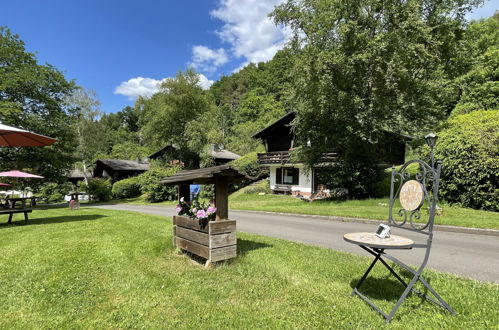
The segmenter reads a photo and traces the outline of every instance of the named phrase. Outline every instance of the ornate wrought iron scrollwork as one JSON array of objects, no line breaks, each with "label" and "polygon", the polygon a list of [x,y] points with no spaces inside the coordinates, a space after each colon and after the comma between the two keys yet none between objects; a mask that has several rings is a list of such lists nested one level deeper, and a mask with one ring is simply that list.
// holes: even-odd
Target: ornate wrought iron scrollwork
[{"label": "ornate wrought iron scrollwork", "polygon": [[[415,230],[420,231],[427,229],[430,224],[433,220],[434,215],[429,212],[427,221],[420,222],[423,217],[421,213],[421,209],[425,204],[430,208],[432,207],[433,197],[431,191],[428,187],[433,187],[438,176],[435,170],[426,163],[420,160],[412,160],[403,165],[399,170],[392,169],[391,195],[390,200],[389,223],[392,225],[400,227],[405,225],[408,223],[411,228]],[[405,182],[411,180],[411,175],[408,169],[411,164],[418,164],[419,166],[418,172],[415,175],[414,179],[420,183],[421,183],[423,190],[423,196],[425,203],[422,203],[420,207],[414,210],[407,210],[403,208],[400,209],[393,215],[393,208],[395,205],[395,200],[399,200],[401,189]]]}]

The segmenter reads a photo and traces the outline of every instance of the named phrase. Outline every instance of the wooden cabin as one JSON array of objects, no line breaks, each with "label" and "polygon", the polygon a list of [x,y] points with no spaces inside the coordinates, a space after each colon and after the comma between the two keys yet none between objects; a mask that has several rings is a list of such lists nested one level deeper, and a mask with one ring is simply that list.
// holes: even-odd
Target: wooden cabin
[{"label": "wooden cabin", "polygon": [[[75,169],[73,170],[72,170],[66,175],[68,183],[69,182],[70,182],[75,185],[80,181],[84,181],[85,179],[85,175],[82,171]],[[88,179],[92,178],[92,173],[88,172],[87,171],[86,176]]]},{"label": "wooden cabin", "polygon": [[[150,159],[159,159],[161,158],[167,160],[174,165],[180,164],[188,168],[199,168],[200,160],[199,155],[195,153],[189,152],[180,151],[178,147],[174,145],[168,145],[147,157]],[[223,146],[215,145],[211,145],[209,152],[213,158],[213,162],[215,166],[223,165],[233,160],[241,158],[241,156],[223,148]]]},{"label": "wooden cabin", "polygon": [[[290,154],[295,142],[295,137],[293,132],[291,123],[295,118],[295,113],[291,111],[267,127],[251,136],[256,139],[261,139],[265,146],[267,152],[258,154],[259,162],[262,165],[268,166],[270,170],[270,184],[271,188],[274,193],[284,193],[308,197],[317,192],[322,186],[320,179],[322,172],[330,170],[331,164],[335,161],[337,154],[333,152],[325,153],[320,161],[321,162],[308,171],[302,163],[294,163],[290,161]],[[374,145],[380,154],[383,163],[379,166],[390,166],[393,164],[402,164],[405,160],[405,139],[393,133],[386,132],[386,137],[383,142]],[[340,187],[326,187],[331,189]]]},{"label": "wooden cabin", "polygon": [[94,164],[93,178],[110,178],[112,182],[114,182],[134,176],[141,174],[149,170],[149,164],[145,162],[128,160],[110,159],[98,159]]}]

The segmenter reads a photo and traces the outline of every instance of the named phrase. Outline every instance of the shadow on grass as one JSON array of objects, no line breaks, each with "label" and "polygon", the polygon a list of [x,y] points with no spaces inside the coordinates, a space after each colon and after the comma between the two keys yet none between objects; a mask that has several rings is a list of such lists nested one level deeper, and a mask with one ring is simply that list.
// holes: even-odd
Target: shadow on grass
[{"label": "shadow on grass", "polygon": [[[405,289],[405,288],[399,281],[387,278],[380,278],[368,277],[362,284],[359,290],[360,292],[370,298],[396,302],[400,297]],[[352,289],[356,286],[360,279],[361,278],[356,278],[351,281],[350,285]]]},{"label": "shadow on grass", "polygon": [[12,226],[25,225],[29,226],[30,225],[55,224],[61,223],[83,221],[90,221],[99,219],[108,216],[100,215],[94,215],[91,214],[87,215],[78,215],[70,216],[72,215],[43,218],[29,219],[26,225],[24,219],[18,219],[12,222],[12,224],[4,223],[0,223],[0,228],[7,228]]},{"label": "shadow on grass", "polygon": [[237,252],[238,256],[243,256],[247,253],[251,251],[260,249],[265,248],[273,247],[273,245],[268,244],[264,243],[247,240],[239,238],[237,240]]}]

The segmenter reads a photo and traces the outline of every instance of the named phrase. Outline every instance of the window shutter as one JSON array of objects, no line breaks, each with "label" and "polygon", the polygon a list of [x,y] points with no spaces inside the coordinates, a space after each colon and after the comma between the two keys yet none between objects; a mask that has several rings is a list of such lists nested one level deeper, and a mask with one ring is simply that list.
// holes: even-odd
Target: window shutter
[{"label": "window shutter", "polygon": [[276,184],[282,184],[282,168],[277,168],[276,171]]},{"label": "window shutter", "polygon": [[293,172],[293,183],[291,184],[295,185],[298,185],[299,183],[299,170],[298,168],[294,168],[292,174]]}]

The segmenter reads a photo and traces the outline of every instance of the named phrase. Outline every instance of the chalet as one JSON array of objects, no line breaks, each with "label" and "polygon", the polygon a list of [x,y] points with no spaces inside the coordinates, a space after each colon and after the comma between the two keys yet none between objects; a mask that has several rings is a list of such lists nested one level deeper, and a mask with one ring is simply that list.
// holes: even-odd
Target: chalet
[{"label": "chalet", "polygon": [[[73,169],[66,175],[67,179],[68,182],[72,182],[71,183],[76,185],[79,181],[84,181],[85,179],[85,175],[82,171],[75,169]],[[86,174],[87,179],[88,178],[92,178],[92,173],[88,172]]]},{"label": "chalet", "polygon": [[127,160],[111,159],[98,159],[94,164],[93,178],[110,178],[114,182],[130,177],[138,175],[143,173],[149,170],[149,164],[144,162],[138,161]]},{"label": "chalet", "polygon": [[[309,196],[317,192],[321,184],[320,179],[322,171],[327,171],[329,166],[336,160],[336,153],[325,153],[322,158],[320,163],[309,170],[301,163],[295,163],[290,160],[290,152],[294,145],[294,135],[291,129],[291,123],[295,117],[295,112],[290,112],[251,137],[262,140],[265,146],[267,152],[258,154],[259,164],[270,167],[270,184],[271,188],[274,193],[287,193],[295,195]],[[397,138],[396,134],[386,132],[387,137],[383,144],[375,147],[380,150],[383,163],[389,166],[393,164],[402,164],[405,159],[405,143],[404,139]],[[342,188],[340,187],[327,187],[330,188]]]},{"label": "chalet", "polygon": [[[161,158],[169,160],[173,164],[183,164],[187,167],[195,168],[199,167],[200,160],[199,155],[191,152],[185,153],[186,152],[181,153],[176,145],[168,145],[147,157],[150,159],[159,159]],[[209,152],[213,159],[215,167],[216,166],[225,164],[233,160],[241,158],[239,155],[227,150],[222,147],[218,145],[211,145]]]}]

